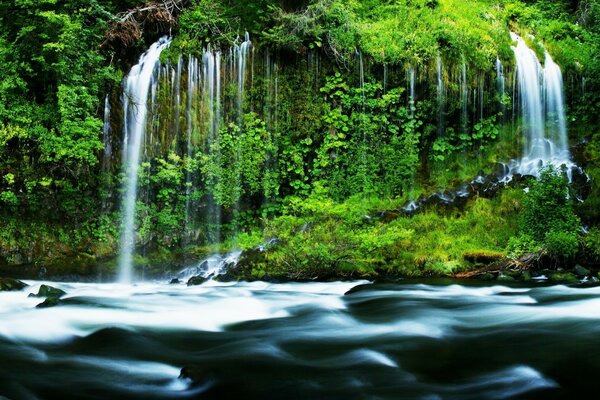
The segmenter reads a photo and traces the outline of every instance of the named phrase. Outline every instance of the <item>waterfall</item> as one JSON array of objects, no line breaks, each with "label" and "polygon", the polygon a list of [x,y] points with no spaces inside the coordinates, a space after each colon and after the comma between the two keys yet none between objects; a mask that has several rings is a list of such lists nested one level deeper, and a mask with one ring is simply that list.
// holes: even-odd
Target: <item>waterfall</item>
[{"label": "waterfall", "polygon": [[102,164],[102,171],[109,171],[111,166],[112,150],[112,146],[110,134],[111,134],[110,117],[111,108],[110,103],[110,96],[108,93],[105,98],[104,110],[103,131],[103,144],[104,146]]},{"label": "waterfall", "polygon": [[445,91],[443,79],[443,74],[442,61],[439,53],[436,58],[436,64],[437,86],[437,104],[438,110],[437,123],[438,135],[439,137],[443,136],[445,131],[444,120],[445,98]]},{"label": "waterfall", "polygon": [[[221,118],[221,107],[220,103],[221,91],[221,53],[218,51],[213,51],[209,45],[203,52],[202,59],[202,84],[205,107],[208,112],[208,122],[207,151],[212,154],[216,151],[216,157],[220,159],[220,155],[213,145],[218,143],[219,137]],[[217,244],[220,240],[220,234],[221,212],[220,207],[211,196],[208,201],[207,214],[207,219],[210,225],[215,225],[211,232],[209,232],[209,238]]]},{"label": "waterfall", "polygon": [[467,78],[466,63],[463,57],[461,65],[461,71],[459,81],[460,98],[461,108],[461,123],[462,133],[465,134],[468,132],[468,87]]},{"label": "waterfall", "polygon": [[[187,75],[187,86],[186,117],[186,155],[189,161],[193,155],[193,124],[194,116],[193,101],[197,87],[198,73],[198,61],[190,55],[188,58]],[[191,199],[194,188],[193,177],[189,167],[186,171],[186,182],[185,184],[186,194],[184,232],[184,244],[186,244],[190,237],[194,219],[191,210]]]},{"label": "waterfall", "polygon": [[550,54],[546,52],[545,63],[543,68],[534,51],[530,49],[522,38],[513,33],[511,38],[518,43],[513,48],[516,58],[518,83],[519,89],[523,131],[525,138],[524,151],[519,172],[525,174],[538,175],[540,167],[546,164],[551,164],[558,168],[565,163],[569,168],[573,165],[570,160],[567,135],[563,91],[563,84],[561,71],[551,58]]},{"label": "waterfall", "polygon": [[408,79],[409,85],[409,113],[412,119],[413,118],[415,117],[415,82],[415,69],[413,65],[412,64],[409,68],[408,75],[409,75]]},{"label": "waterfall", "polygon": [[506,108],[503,99],[505,94],[506,78],[505,79],[503,64],[497,56],[496,63],[496,87],[498,100],[498,104],[499,110],[502,114],[501,119],[505,122],[505,110]]},{"label": "waterfall", "polygon": [[123,161],[126,177],[123,185],[124,193],[122,208],[123,208],[122,226],[120,243],[119,282],[128,283],[132,281],[132,259],[135,246],[135,209],[141,144],[146,130],[147,106],[148,93],[154,78],[154,72],[158,62],[160,54],[170,43],[170,39],[164,37],[155,43],[141,56],[138,64],[133,67],[125,79],[123,100],[124,104],[124,130]]},{"label": "waterfall", "polygon": [[236,79],[238,88],[237,89],[237,107],[239,122],[241,128],[243,113],[243,105],[245,84],[248,59],[249,54],[252,44],[248,33],[246,31],[244,41],[240,44],[234,44],[233,49],[233,56],[234,66],[237,75]]},{"label": "waterfall", "polygon": [[566,118],[563,94],[563,80],[560,68],[553,60],[550,54],[546,51],[545,55],[544,72],[544,94],[546,109],[546,128],[547,130],[546,135],[557,145],[553,157],[564,160],[568,160],[570,156],[568,148],[568,141],[566,123]]},{"label": "waterfall", "polygon": [[366,133],[363,125],[363,119],[365,111],[365,89],[364,70],[364,66],[362,54],[357,48],[356,55],[358,60],[359,74],[359,79],[361,99],[361,110],[362,114],[360,123],[362,136],[362,172],[364,181],[363,182],[363,191],[365,191],[367,187],[367,148]]}]

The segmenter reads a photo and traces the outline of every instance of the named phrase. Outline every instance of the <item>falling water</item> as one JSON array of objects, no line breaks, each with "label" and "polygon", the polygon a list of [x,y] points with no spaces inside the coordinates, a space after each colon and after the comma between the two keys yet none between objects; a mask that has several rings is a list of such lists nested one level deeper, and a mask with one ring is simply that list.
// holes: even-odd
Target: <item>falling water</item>
[{"label": "falling water", "polygon": [[[520,168],[521,173],[537,175],[541,166],[545,164],[552,164],[558,167],[563,164],[571,165],[568,147],[564,102],[562,87],[562,75],[560,69],[553,61],[550,55],[546,52],[545,68],[542,67],[534,51],[529,48],[521,37],[513,33],[511,38],[518,43],[513,49],[516,57],[518,82],[520,92],[522,120],[525,139],[525,146]],[[546,122],[550,123],[546,130]]]},{"label": "falling water", "polygon": [[111,134],[110,117],[110,113],[111,111],[109,94],[107,94],[105,98],[104,112],[103,135],[103,142],[104,148],[103,152],[102,169],[104,171],[110,170],[112,154],[112,146],[110,134]]},{"label": "falling water", "polygon": [[409,80],[409,113],[412,119],[413,118],[415,117],[415,69],[413,65],[410,65],[408,73],[409,77],[408,82]]},{"label": "falling water", "polygon": [[246,32],[244,41],[240,44],[235,44],[233,48],[234,64],[237,74],[237,105],[236,103],[239,121],[241,128],[243,113],[243,107],[244,93],[247,69],[248,59],[249,53],[252,47],[248,31]]},{"label": "falling water", "polygon": [[437,86],[437,96],[438,118],[438,136],[443,136],[445,131],[444,122],[444,115],[445,101],[443,75],[442,63],[441,56],[438,54],[436,58],[436,64]]},{"label": "falling water", "polygon": [[504,113],[505,107],[502,98],[504,96],[505,92],[506,80],[502,63],[498,57],[496,60],[496,75],[497,91],[499,99],[500,109]]},{"label": "falling water", "polygon": [[550,54],[546,51],[545,55],[544,72],[544,93],[546,109],[546,136],[556,144],[555,152],[552,156],[561,160],[568,160],[570,156],[568,148],[568,143],[566,123],[566,118],[563,95],[563,80],[560,68],[553,60]]},{"label": "falling water", "polygon": [[364,180],[363,185],[363,190],[366,190],[367,184],[367,146],[366,135],[362,120],[365,112],[365,91],[364,68],[363,58],[361,52],[357,50],[356,53],[358,59],[359,73],[359,79],[361,99],[361,111],[363,115],[361,118],[362,144],[362,172]]},{"label": "falling water", "polygon": [[[221,107],[220,103],[221,89],[221,53],[218,51],[213,51],[210,46],[203,51],[202,62],[203,69],[202,77],[203,81],[202,83],[205,106],[208,111],[208,122],[207,151],[220,159],[220,151],[214,146],[219,140],[219,136],[221,116]],[[212,197],[210,197],[207,212],[208,212],[207,219],[210,225],[214,226],[209,233],[209,238],[217,244],[220,239],[220,235],[221,211],[219,206]]]},{"label": "falling water", "polygon": [[461,127],[464,134],[466,134],[468,130],[468,109],[467,111],[468,103],[468,87],[467,78],[466,63],[463,58],[461,65],[461,72],[459,81],[460,85],[461,118]]},{"label": "falling water", "polygon": [[132,281],[132,258],[135,247],[135,211],[140,153],[141,145],[146,128],[147,106],[147,100],[150,86],[154,79],[154,73],[160,54],[170,43],[170,39],[163,37],[151,46],[148,51],[141,56],[138,64],[133,67],[126,78],[124,84],[124,165],[126,176],[124,183],[123,212],[120,246],[119,275],[119,282],[128,283]]},{"label": "falling water", "polygon": [[[186,155],[189,161],[192,158],[193,152],[192,138],[193,134],[193,124],[194,116],[193,101],[197,87],[198,73],[198,62],[195,57],[189,56],[187,70],[187,90],[186,115]],[[194,184],[191,170],[188,168],[186,172],[186,187],[185,217],[184,228],[185,232],[184,237],[184,244],[190,239],[192,228],[194,224],[194,214],[191,210],[191,203],[192,193],[194,189]]]}]

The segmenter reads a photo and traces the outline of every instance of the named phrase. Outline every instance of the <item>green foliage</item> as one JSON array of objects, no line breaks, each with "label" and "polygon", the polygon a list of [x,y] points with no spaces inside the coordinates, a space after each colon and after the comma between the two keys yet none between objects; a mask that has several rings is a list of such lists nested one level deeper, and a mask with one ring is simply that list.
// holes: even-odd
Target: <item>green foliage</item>
[{"label": "green foliage", "polygon": [[531,180],[529,190],[524,199],[519,223],[521,235],[510,240],[508,248],[508,252],[512,257],[517,258],[527,253],[544,250],[556,259],[564,261],[572,259],[579,252],[579,235],[581,228],[581,222],[573,211],[572,196],[569,191],[569,185],[565,174],[551,166],[542,168],[539,180]]},{"label": "green foliage", "polygon": [[579,250],[579,239],[577,234],[571,232],[559,231],[551,231],[546,234],[544,241],[544,245],[549,254],[558,259],[568,260],[573,259]]},{"label": "green foliage", "polygon": [[539,242],[544,241],[549,232],[563,232],[575,235],[580,232],[580,221],[573,211],[572,196],[569,192],[569,187],[566,175],[549,166],[542,169],[539,180],[531,180],[529,191],[525,197],[520,221],[521,231]]}]

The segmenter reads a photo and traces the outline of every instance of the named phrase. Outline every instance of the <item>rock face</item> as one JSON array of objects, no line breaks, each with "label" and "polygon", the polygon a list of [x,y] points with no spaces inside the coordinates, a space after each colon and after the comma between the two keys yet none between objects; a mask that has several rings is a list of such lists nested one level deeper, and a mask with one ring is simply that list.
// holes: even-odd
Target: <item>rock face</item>
[{"label": "rock face", "polygon": [[12,291],[21,290],[26,287],[28,286],[28,285],[18,280],[10,278],[0,278],[0,291]]}]

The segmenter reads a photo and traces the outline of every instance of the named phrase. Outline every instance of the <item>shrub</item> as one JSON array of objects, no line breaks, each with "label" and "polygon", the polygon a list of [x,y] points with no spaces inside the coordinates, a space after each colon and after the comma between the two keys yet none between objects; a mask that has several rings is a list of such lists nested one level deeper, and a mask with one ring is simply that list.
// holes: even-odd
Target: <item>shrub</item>
[{"label": "shrub", "polygon": [[571,259],[578,253],[579,247],[578,239],[577,235],[571,232],[559,231],[552,231],[548,232],[544,241],[544,247],[550,255],[557,259],[562,259],[564,260]]}]

